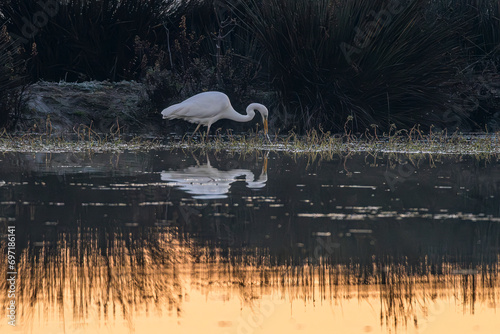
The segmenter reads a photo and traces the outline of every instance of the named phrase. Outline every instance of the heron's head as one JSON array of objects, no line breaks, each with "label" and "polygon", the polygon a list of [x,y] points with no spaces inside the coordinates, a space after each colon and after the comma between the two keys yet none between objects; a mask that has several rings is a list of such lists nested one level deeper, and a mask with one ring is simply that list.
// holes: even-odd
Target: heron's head
[{"label": "heron's head", "polygon": [[268,131],[268,114],[269,114],[268,110],[264,105],[257,103],[253,103],[249,105],[248,109],[255,110],[259,112],[261,114],[263,123],[264,131],[264,133],[267,137]]},{"label": "heron's head", "polygon": [[268,110],[264,105],[257,103],[251,103],[247,108],[247,114],[252,116],[251,117],[253,118],[255,114],[255,111],[257,111],[261,114],[263,123],[264,133],[268,140],[270,141],[268,133],[268,114],[269,114]]}]

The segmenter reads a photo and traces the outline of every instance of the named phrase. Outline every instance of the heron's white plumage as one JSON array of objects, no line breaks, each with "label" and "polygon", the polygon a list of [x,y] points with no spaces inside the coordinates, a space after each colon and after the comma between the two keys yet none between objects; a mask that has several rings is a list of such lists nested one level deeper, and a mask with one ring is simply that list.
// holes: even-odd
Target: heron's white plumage
[{"label": "heron's white plumage", "polygon": [[227,95],[223,93],[215,91],[201,93],[193,96],[179,103],[164,109],[161,113],[164,119],[182,119],[189,122],[198,124],[195,133],[201,125],[207,126],[207,137],[212,124],[221,119],[228,119],[240,122],[247,122],[254,118],[256,109],[261,113],[263,120],[265,133],[267,136],[267,126],[268,110],[264,105],[256,103],[251,104],[246,108],[247,114],[245,115],[240,114],[234,110]]}]

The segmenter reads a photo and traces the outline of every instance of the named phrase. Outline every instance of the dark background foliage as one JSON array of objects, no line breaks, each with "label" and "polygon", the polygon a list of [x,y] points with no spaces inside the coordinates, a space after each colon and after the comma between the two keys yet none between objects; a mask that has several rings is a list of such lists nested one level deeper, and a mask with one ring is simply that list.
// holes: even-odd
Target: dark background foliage
[{"label": "dark background foliage", "polygon": [[[341,131],[348,118],[360,132],[373,125],[386,130],[393,124],[401,128],[419,124],[451,129],[458,127],[468,130],[483,129],[485,123],[498,128],[499,111],[500,3],[494,0],[451,1],[441,0],[238,0],[192,0],[179,2],[175,0],[46,0],[38,1],[4,0],[0,2],[1,19],[6,29],[0,46],[2,67],[0,83],[10,89],[20,86],[23,68],[29,81],[139,80],[147,84],[150,97],[157,110],[203,90],[217,89],[226,92],[239,110],[254,99],[263,102],[272,110],[271,122],[276,129],[303,131],[321,126],[326,130]],[[3,124],[15,113],[4,111],[1,120]]]},{"label": "dark background foliage", "polygon": [[25,81],[25,63],[21,56],[22,51],[22,47],[8,34],[6,25],[2,25],[0,28],[0,110],[0,125],[15,121],[19,117],[22,87]]}]

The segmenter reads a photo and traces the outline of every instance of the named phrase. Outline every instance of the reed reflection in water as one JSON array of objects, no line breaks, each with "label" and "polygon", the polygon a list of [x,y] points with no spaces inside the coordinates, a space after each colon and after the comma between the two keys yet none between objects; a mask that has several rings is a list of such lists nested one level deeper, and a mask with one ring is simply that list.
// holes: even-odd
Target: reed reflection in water
[{"label": "reed reflection in water", "polygon": [[[493,333],[500,323],[495,314],[500,297],[499,260],[474,266],[447,262],[429,263],[425,258],[414,266],[403,259],[374,259],[370,264],[336,263],[321,258],[315,263],[274,255],[266,248],[227,248],[206,242],[199,242],[171,227],[151,227],[138,230],[119,228],[87,228],[59,234],[53,242],[30,244],[21,252],[18,262],[18,325],[13,332],[26,333],[115,333],[185,333],[196,332],[210,333],[325,332],[356,333],[363,332],[382,333],[399,331],[411,333],[442,333],[444,329],[458,333]],[[3,256],[0,260],[0,271],[7,272],[7,265]],[[0,326],[2,333],[11,329],[3,320]],[[6,294],[1,294],[0,302],[6,306]],[[0,289],[6,291],[6,282],[2,279]]]}]

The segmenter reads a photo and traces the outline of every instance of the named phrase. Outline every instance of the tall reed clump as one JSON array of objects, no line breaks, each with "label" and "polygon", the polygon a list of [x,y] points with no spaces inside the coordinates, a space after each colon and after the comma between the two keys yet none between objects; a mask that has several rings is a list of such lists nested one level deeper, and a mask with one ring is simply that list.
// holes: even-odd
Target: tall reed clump
[{"label": "tall reed clump", "polygon": [[446,116],[450,119],[457,118],[454,114],[455,109],[463,109],[469,119],[459,122],[460,128],[464,130],[485,130],[485,125],[488,130],[500,131],[500,2],[496,0],[457,0],[452,2],[444,0],[432,0],[429,5],[428,15],[434,19],[445,20],[451,25],[455,22],[465,22],[459,29],[455,29],[465,62],[458,69],[458,79],[460,83],[454,93],[462,102],[452,108],[453,112]]},{"label": "tall reed clump", "polygon": [[141,65],[142,59],[136,59],[134,45],[137,37],[155,44],[158,38],[165,38],[163,24],[169,19],[174,20],[190,6],[197,1],[157,0],[142,1],[138,0],[55,0],[39,1],[7,0],[1,9],[5,16],[10,18],[9,28],[24,44],[36,44],[36,53],[31,59],[30,73],[33,79],[80,81],[92,79],[105,80],[137,79],[136,75]]},{"label": "tall reed clump", "polygon": [[[497,0],[473,0],[472,6],[474,9],[473,14],[474,22],[471,26],[473,30],[473,36],[477,39],[473,43],[477,49],[476,54],[480,56],[484,56],[494,61],[496,66],[500,68],[500,2]],[[460,1],[466,3],[468,2],[464,0]]]},{"label": "tall reed clump", "polygon": [[462,46],[467,52],[469,59],[468,65],[475,65],[484,60],[494,60],[499,66],[500,56],[500,2],[497,0],[456,0],[452,2],[444,0],[432,0],[429,5],[429,13],[434,14],[434,19],[448,20],[450,23],[459,20],[467,21],[464,29],[455,31],[460,35]]},{"label": "tall reed clump", "polygon": [[9,34],[6,25],[2,25],[0,28],[0,127],[5,127],[16,121],[19,114],[21,94],[21,88],[24,82],[24,62],[20,56],[21,51],[20,46],[16,44]]},{"label": "tall reed clump", "polygon": [[316,127],[321,124],[328,129],[340,129],[349,115],[353,117],[353,125],[363,130],[373,123],[387,129],[393,123],[399,126],[439,122],[443,108],[447,103],[448,97],[446,89],[454,80],[460,50],[454,33],[462,23],[456,21],[452,27],[444,21],[428,20],[424,14],[426,1],[368,0],[343,1],[325,0],[241,0],[235,9],[241,17],[246,17],[247,26],[255,35],[268,58],[269,70],[273,85],[280,97],[281,115],[286,128],[295,123],[304,128]]}]

